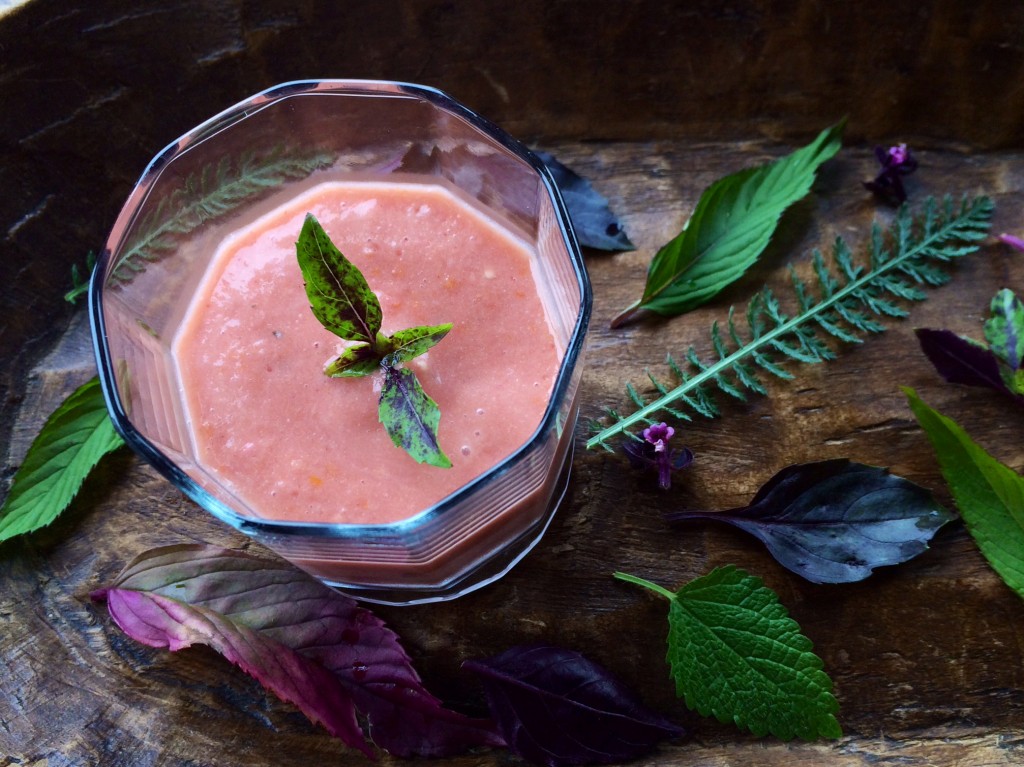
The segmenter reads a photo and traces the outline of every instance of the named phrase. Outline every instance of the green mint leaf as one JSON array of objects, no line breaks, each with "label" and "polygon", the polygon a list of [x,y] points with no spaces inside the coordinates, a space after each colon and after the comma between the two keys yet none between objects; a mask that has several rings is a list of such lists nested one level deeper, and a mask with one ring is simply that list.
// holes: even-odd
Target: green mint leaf
[{"label": "green mint leaf", "polygon": [[931,442],[943,474],[966,526],[984,556],[1003,581],[1020,596],[1024,598],[1024,478],[986,452],[954,421],[931,408],[911,389],[903,388],[912,411]]},{"label": "green mint leaf", "polygon": [[382,312],[379,302],[360,271],[338,249],[312,214],[307,214],[296,246],[298,260],[305,282],[306,293],[315,316],[329,330],[343,339],[373,343],[381,326]]},{"label": "green mint leaf", "polygon": [[324,373],[330,377],[360,377],[371,375],[379,368],[380,362],[378,354],[370,344],[360,343],[346,349],[325,367]]},{"label": "green mint leaf", "polygon": [[1003,371],[1008,384],[1017,394],[1022,392],[1013,386],[1015,375],[1021,368],[1022,358],[1024,358],[1024,306],[1011,289],[1001,289],[992,299],[990,308],[991,316],[984,324],[984,335],[990,349],[996,356],[1009,367],[1009,371]]},{"label": "green mint leaf", "polygon": [[413,371],[388,365],[384,367],[385,376],[379,403],[379,419],[395,445],[402,448],[419,463],[425,463],[442,468],[449,468],[452,464],[439,446],[437,433],[440,417],[440,410],[434,401],[425,393]]},{"label": "green mint leaf", "polygon": [[399,331],[391,335],[388,340],[390,351],[386,358],[386,363],[393,365],[408,361],[423,354],[445,337],[452,327],[451,322],[442,325],[432,326],[419,326]]},{"label": "green mint leaf", "polygon": [[643,309],[663,315],[681,314],[702,305],[741,276],[757,259],[768,244],[784,211],[809,192],[819,166],[836,154],[840,147],[844,121],[823,131],[811,144],[769,164],[740,171],[718,180],[703,192],[683,230],[656,253],[649,267],[647,281],[641,299],[612,321],[612,327],[621,326]]},{"label": "green mint leaf", "polygon": [[111,423],[97,378],[93,378],[73,392],[50,416],[29,449],[0,511],[0,541],[36,530],[49,524],[69,505],[91,470],[103,456],[124,444]]},{"label": "green mint leaf", "polygon": [[679,695],[690,708],[725,723],[731,722],[760,736],[770,733],[784,740],[841,737],[841,728],[835,716],[839,706],[831,691],[833,686],[810,642],[777,599],[777,595],[758,578],[730,565],[691,581],[673,593],[657,585],[631,575],[616,573],[618,578],[647,588],[670,600],[667,660]]}]

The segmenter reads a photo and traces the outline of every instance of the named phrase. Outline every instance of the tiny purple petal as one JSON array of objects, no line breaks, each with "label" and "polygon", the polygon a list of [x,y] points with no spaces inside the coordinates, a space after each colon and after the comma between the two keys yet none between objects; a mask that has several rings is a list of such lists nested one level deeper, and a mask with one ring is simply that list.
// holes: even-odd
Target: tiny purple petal
[{"label": "tiny purple petal", "polygon": [[673,470],[680,470],[688,467],[694,462],[694,454],[687,446],[682,449],[677,451],[673,451],[673,456],[671,459]]},{"label": "tiny purple petal", "polygon": [[904,143],[891,147],[888,152],[889,158],[889,164],[894,165],[902,165],[907,161],[909,154],[906,143]]},{"label": "tiny purple petal", "polygon": [[655,445],[659,452],[664,449],[664,444],[659,449],[657,444],[666,442],[673,437],[675,432],[674,428],[663,422],[662,423],[654,424],[643,430],[643,435],[646,441]]},{"label": "tiny purple petal", "polygon": [[1004,233],[999,235],[998,239],[1002,242],[1018,250],[1024,251],[1024,239],[1010,234]]},{"label": "tiny purple petal", "polygon": [[670,488],[672,472],[688,467],[693,461],[693,453],[689,448],[673,449],[667,443],[675,435],[675,429],[665,423],[658,423],[650,426],[643,431],[644,442],[637,439],[630,439],[624,442],[622,447],[633,468],[641,470],[654,470],[658,475],[659,488],[666,489]]},{"label": "tiny purple petal", "polygon": [[865,187],[888,204],[896,206],[903,204],[907,198],[907,194],[900,176],[911,174],[917,168],[917,162],[906,143],[901,143],[886,150],[879,146],[875,146],[875,155],[882,168],[874,180],[869,182],[864,182]]},{"label": "tiny purple petal", "polygon": [[647,455],[648,444],[629,439],[623,442],[622,447],[633,468],[640,470],[649,469],[654,467],[654,460]]}]

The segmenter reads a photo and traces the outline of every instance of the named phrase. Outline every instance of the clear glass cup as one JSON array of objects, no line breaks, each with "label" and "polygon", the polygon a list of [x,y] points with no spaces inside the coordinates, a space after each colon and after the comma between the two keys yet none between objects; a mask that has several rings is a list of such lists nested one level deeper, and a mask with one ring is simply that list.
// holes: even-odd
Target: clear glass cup
[{"label": "clear glass cup", "polygon": [[[589,283],[568,215],[547,170],[531,152],[500,129],[437,90],[413,84],[372,81],[306,81],[283,84],[256,95],[208,120],[163,150],[146,169],[118,217],[94,272],[89,295],[94,344],[103,388],[113,422],[130,446],[204,509],[330,585],[371,602],[407,604],[451,599],[494,581],[516,564],[540,539],[568,488],[583,348],[592,303]],[[283,522],[264,518],[232,490],[231,477],[223,478],[204,466],[195,445],[183,384],[172,350],[173,341],[215,251],[240,218],[277,205],[326,179],[425,181],[447,187],[482,206],[488,215],[531,246],[535,260],[533,268],[561,361],[541,424],[521,448],[438,502],[402,521],[384,524]]]}]

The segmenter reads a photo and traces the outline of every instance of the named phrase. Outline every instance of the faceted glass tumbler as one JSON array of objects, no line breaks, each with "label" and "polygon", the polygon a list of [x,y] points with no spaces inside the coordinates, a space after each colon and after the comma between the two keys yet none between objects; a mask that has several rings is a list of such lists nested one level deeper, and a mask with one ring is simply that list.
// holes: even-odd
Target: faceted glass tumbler
[{"label": "faceted glass tumbler", "polygon": [[[497,127],[435,89],[399,82],[322,80],[287,83],[262,92],[208,120],[163,150],[145,170],[117,219],[94,272],[89,295],[93,338],[103,390],[114,425],[130,446],[202,508],[328,584],[370,601],[402,605],[451,599],[496,580],[518,562],[541,538],[566,491],[569,479],[584,340],[590,315],[591,291],[581,255],[560,195],[545,167],[528,149]],[[534,251],[533,270],[561,363],[540,425],[519,449],[440,501],[399,522],[380,524],[285,522],[263,518],[233,491],[231,481],[205,467],[197,450],[172,343],[216,250],[241,217],[267,211],[326,180],[420,181],[440,185],[472,200]]]}]

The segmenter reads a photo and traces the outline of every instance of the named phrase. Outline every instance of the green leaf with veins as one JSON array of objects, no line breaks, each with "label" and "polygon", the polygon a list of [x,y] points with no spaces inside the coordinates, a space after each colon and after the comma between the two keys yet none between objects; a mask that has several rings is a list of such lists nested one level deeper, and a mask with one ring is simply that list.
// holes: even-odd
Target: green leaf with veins
[{"label": "green leaf with veins", "polygon": [[452,327],[451,323],[433,326],[419,326],[399,331],[389,337],[390,351],[386,357],[388,363],[394,365],[411,360],[421,355],[434,346],[445,337]]},{"label": "green leaf with veins", "polygon": [[924,403],[912,389],[904,388],[910,407],[929,439],[938,459],[941,470],[967,528],[981,552],[1005,583],[1020,596],[1024,598],[1024,477],[998,461],[972,440],[966,432],[951,419],[939,413]]},{"label": "green leaf with veins", "polygon": [[49,525],[71,502],[89,473],[104,455],[122,446],[124,442],[113,429],[97,378],[93,378],[73,392],[51,415],[30,447],[0,511],[0,541]]},{"label": "green leaf with veins", "polygon": [[839,706],[832,692],[832,683],[818,657],[811,651],[812,645],[775,595],[760,579],[732,566],[725,566],[696,579],[673,592],[635,576],[616,572],[616,578],[640,585],[670,600],[667,660],[679,695],[689,707],[704,716],[714,715],[722,723],[733,723],[759,736],[771,734],[784,740],[840,737],[842,733],[835,716]]},{"label": "green leaf with veins", "polygon": [[346,349],[337,357],[328,364],[324,371],[329,377],[362,377],[373,374],[380,366],[379,356],[371,345],[364,343],[360,343]]},{"label": "green leaf with veins", "polygon": [[312,214],[307,214],[296,246],[298,260],[305,282],[305,290],[314,314],[324,327],[343,339],[373,343],[381,326],[382,312],[378,299],[357,267],[341,253]]},{"label": "green leaf with veins", "polygon": [[769,243],[785,210],[809,192],[819,166],[839,152],[844,121],[821,132],[811,144],[771,163],[743,170],[719,179],[703,192],[690,218],[679,234],[659,250],[651,261],[643,294],[634,304],[611,321],[613,328],[629,322],[644,310],[663,315],[681,314],[702,305],[740,277],[753,265]]},{"label": "green leaf with veins", "polygon": [[426,463],[442,468],[449,468],[452,464],[439,446],[437,435],[440,417],[440,411],[435,402],[425,393],[412,370],[387,365],[384,369],[385,376],[379,403],[379,419],[395,445],[402,448],[419,463]]},{"label": "green leaf with veins", "polygon": [[1024,394],[1024,327],[1024,305],[1011,289],[1002,289],[993,297],[990,307],[991,317],[984,323],[984,335],[989,349],[1000,362],[1000,374],[1008,388],[1015,394]]},{"label": "green leaf with veins", "polygon": [[312,214],[307,214],[296,247],[298,262],[306,282],[305,287],[314,315],[328,330],[345,339],[356,342],[328,364],[323,372],[330,377],[364,377],[382,369],[384,378],[379,401],[378,417],[394,444],[402,448],[418,462],[448,469],[452,464],[439,446],[437,435],[441,413],[436,402],[426,394],[413,371],[400,367],[404,363],[424,353],[443,339],[452,328],[451,323],[432,326],[419,326],[398,331],[389,336],[381,332],[382,312],[378,299],[357,267],[345,258]]}]

